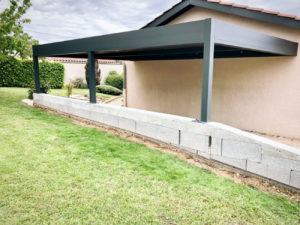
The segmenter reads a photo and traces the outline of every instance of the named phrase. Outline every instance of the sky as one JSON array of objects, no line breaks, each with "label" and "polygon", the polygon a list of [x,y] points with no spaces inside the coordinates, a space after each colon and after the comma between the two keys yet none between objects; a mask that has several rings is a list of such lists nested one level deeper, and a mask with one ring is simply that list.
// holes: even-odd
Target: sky
[{"label": "sky", "polygon": [[[32,23],[24,25],[24,31],[28,33],[35,39],[39,40],[40,44],[93,36],[139,29],[147,23],[155,18],[181,0],[32,0],[32,6],[27,12],[24,18],[30,18]],[[300,0],[222,0],[228,2],[233,2],[280,12],[298,15],[300,18]],[[9,0],[0,0],[0,11],[7,7]]]}]

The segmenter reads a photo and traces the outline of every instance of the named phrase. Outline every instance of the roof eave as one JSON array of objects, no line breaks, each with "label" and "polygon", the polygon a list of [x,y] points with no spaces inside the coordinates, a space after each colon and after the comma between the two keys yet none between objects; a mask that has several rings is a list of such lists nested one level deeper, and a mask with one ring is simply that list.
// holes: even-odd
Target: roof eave
[{"label": "roof eave", "polygon": [[160,15],[156,18],[141,28],[142,29],[152,27],[154,27],[167,24],[169,22],[175,18],[188,10],[193,7],[190,0],[185,0],[178,3],[168,10],[166,11],[161,15]]}]

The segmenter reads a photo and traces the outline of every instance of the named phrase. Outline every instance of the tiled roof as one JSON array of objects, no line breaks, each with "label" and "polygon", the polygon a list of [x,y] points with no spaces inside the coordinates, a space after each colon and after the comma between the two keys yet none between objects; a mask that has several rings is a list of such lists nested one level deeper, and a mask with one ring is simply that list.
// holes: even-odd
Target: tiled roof
[{"label": "tiled roof", "polygon": [[220,0],[205,0],[208,2],[213,2],[218,4],[231,6],[237,8],[241,8],[254,11],[258,11],[263,13],[276,15],[282,17],[291,18],[296,20],[300,20],[300,17],[299,17],[295,15],[289,14],[285,14],[275,11],[268,10],[261,8],[259,8],[251,7],[247,5],[243,5],[234,3],[224,2]]},{"label": "tiled roof", "polygon": [[[88,60],[84,58],[75,58],[59,57],[47,57],[45,58],[49,61],[58,62],[80,63],[84,63]],[[98,59],[98,62],[101,64],[119,64],[119,62],[115,60]]]},{"label": "tiled roof", "polygon": [[[224,2],[221,0],[203,0],[201,1],[207,2],[219,4],[219,5],[230,6],[234,8],[238,8],[245,9],[250,11],[254,11],[272,15],[276,15],[276,16],[285,18],[290,19],[297,20],[295,21],[300,21],[300,17],[299,17],[296,15],[280,13],[280,12],[268,10],[262,8],[252,7],[247,5],[243,5],[229,2]],[[141,28],[145,28],[150,24],[167,13],[168,12],[176,7],[182,3],[186,1],[187,0],[183,0],[174,5],[169,9],[164,12],[160,15],[148,23],[143,27]],[[190,5],[192,5],[191,2]]]}]

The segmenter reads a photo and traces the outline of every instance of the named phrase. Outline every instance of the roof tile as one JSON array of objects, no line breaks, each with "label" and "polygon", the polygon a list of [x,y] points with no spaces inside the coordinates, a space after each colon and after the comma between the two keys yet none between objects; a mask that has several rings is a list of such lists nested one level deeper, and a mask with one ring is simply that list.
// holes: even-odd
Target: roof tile
[{"label": "roof tile", "polygon": [[237,4],[234,3],[232,6],[238,8],[245,8],[245,9],[249,7],[247,5]]},{"label": "roof tile", "polygon": [[231,6],[235,3],[227,2],[221,2],[223,1],[219,2],[219,4],[223,5],[227,5]]},{"label": "roof tile", "polygon": [[264,8],[250,7],[248,5],[247,9],[249,10],[258,11],[262,11],[263,9]]},{"label": "roof tile", "polygon": [[274,11],[262,9],[264,10],[260,11],[264,13],[277,15],[280,13],[278,11]]},{"label": "roof tile", "polygon": [[[47,57],[45,58],[49,61],[58,62],[71,62],[80,63],[84,63],[88,60],[84,58],[75,58],[59,57]],[[115,60],[99,59],[98,58],[98,62],[102,64],[114,64],[119,63]]]},{"label": "roof tile", "polygon": [[298,17],[295,15],[285,14],[279,13],[278,16],[285,17],[294,18],[294,19]]}]

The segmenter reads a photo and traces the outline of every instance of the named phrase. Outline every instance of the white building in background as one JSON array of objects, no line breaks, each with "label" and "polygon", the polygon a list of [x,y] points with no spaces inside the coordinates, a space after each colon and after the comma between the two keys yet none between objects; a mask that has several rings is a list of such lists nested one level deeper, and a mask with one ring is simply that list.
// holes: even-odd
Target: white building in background
[{"label": "white building in background", "polygon": [[[78,78],[82,78],[86,83],[85,76],[85,66],[87,59],[79,58],[74,58],[52,57],[47,57],[47,61],[55,62],[59,62],[63,64],[65,68],[65,73],[64,84],[69,83],[70,80],[74,80]],[[99,67],[101,70],[101,84],[103,84],[110,71],[115,71],[120,74],[123,73],[124,70],[122,62],[114,60],[106,60],[98,59]]]}]

